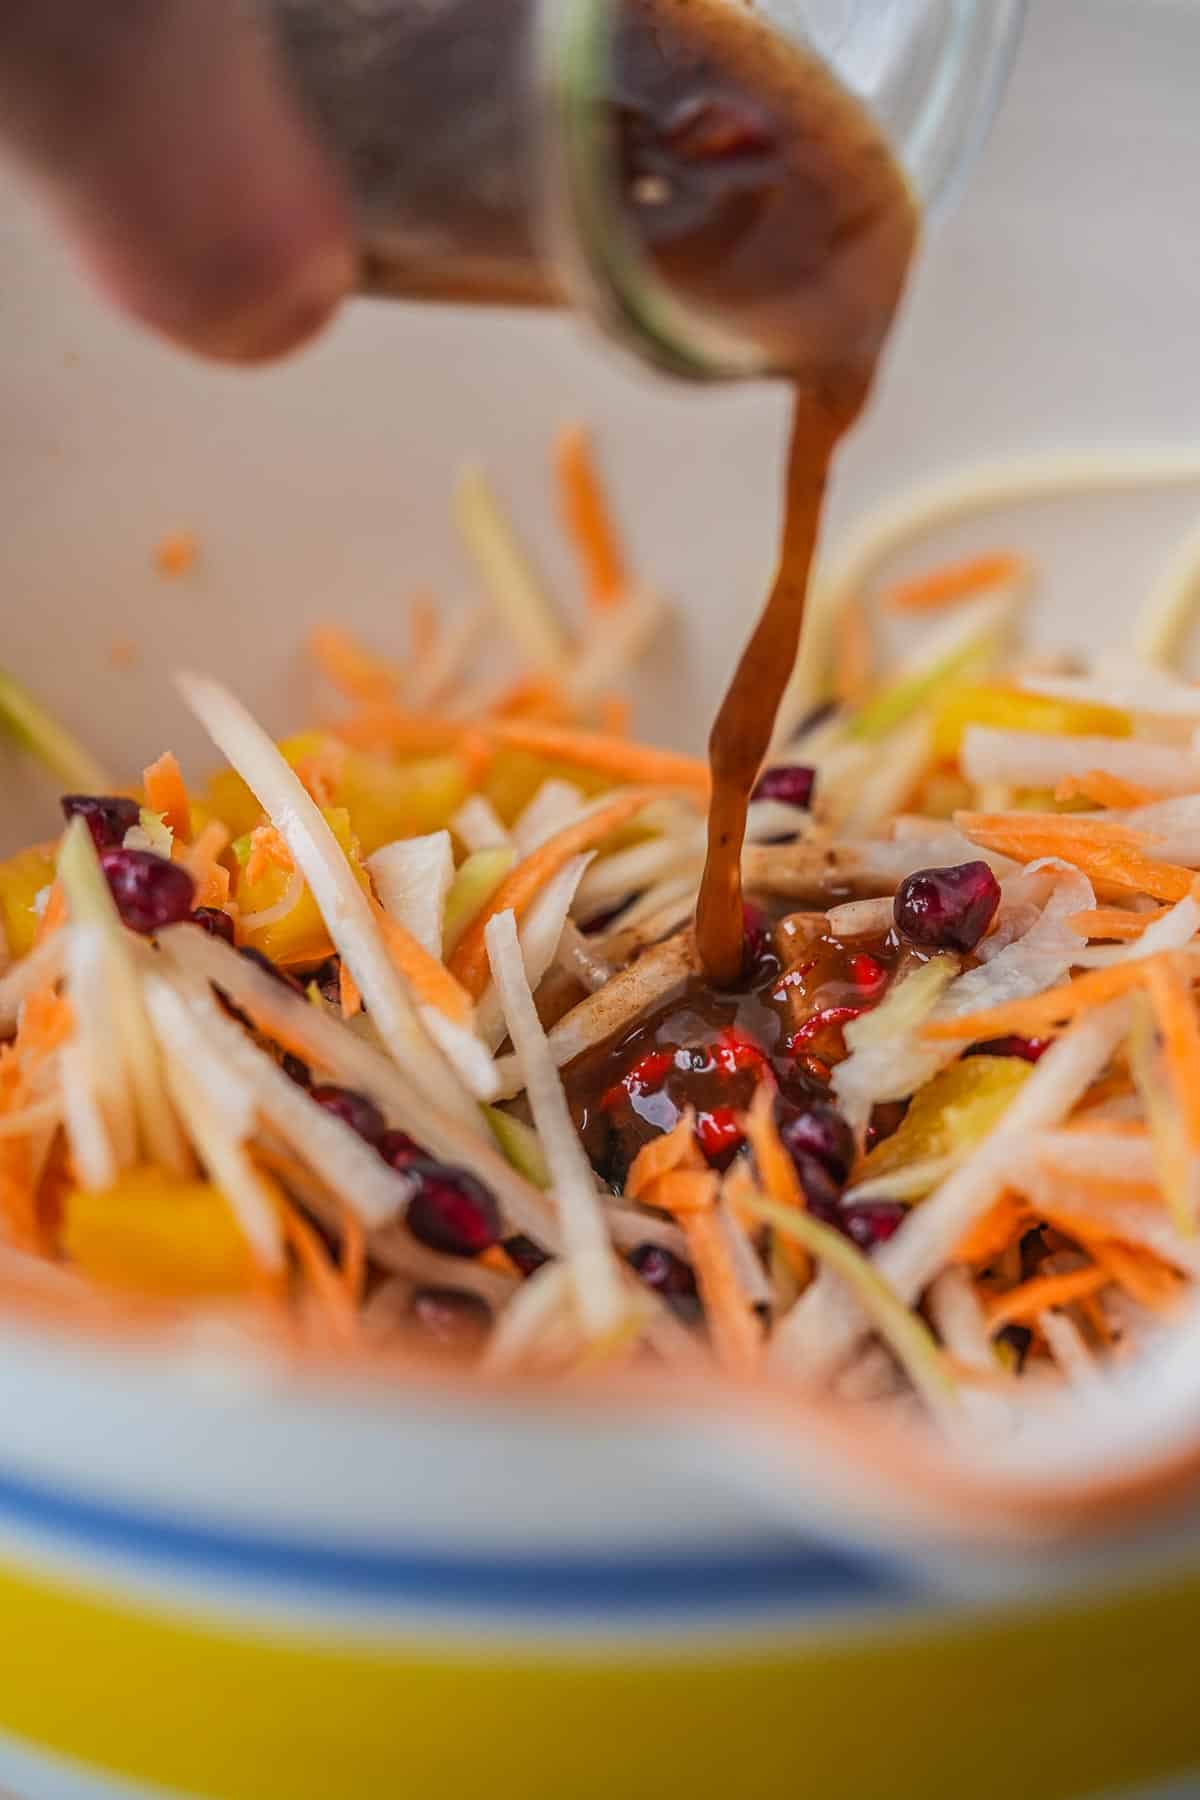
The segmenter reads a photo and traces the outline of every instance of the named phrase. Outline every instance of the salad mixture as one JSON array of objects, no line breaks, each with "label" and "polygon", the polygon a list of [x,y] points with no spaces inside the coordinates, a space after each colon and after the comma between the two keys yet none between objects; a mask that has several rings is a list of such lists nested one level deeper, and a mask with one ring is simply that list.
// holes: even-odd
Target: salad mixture
[{"label": "salad mixture", "polygon": [[[338,702],[325,723],[275,744],[229,690],[197,674],[178,677],[179,694],[225,761],[208,782],[189,785],[170,751],[123,787],[10,679],[0,689],[3,726],[62,783],[63,832],[0,863],[0,1200],[4,1282],[71,1304],[147,1302],[370,1356],[414,1345],[484,1367],[568,1372],[626,1360],[775,1373],[859,1401],[947,1415],[977,1393],[1086,1383],[1155,1334],[1199,1277],[1200,689],[1167,671],[1185,596],[1169,594],[1117,669],[1024,656],[1017,626],[1035,572],[1007,549],[935,569],[878,595],[884,613],[935,620],[918,653],[878,669],[863,608],[876,565],[923,512],[884,524],[817,594],[815,627],[748,812],[742,977],[719,989],[700,974],[694,928],[710,782],[704,762],[633,741],[619,683],[665,615],[660,596],[630,576],[584,435],[560,442],[556,480],[587,598],[575,627],[545,593],[484,477],[464,475],[456,510],[486,593],[479,609],[445,625],[424,599],[412,606],[409,649],[393,662],[331,626],[313,635],[314,659]],[[502,626],[520,667],[495,674]]]}]

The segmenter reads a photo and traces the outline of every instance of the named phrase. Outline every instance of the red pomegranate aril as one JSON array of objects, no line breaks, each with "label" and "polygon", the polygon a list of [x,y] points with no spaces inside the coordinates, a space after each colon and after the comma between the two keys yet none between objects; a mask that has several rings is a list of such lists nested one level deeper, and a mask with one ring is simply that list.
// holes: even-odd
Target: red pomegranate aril
[{"label": "red pomegranate aril", "polygon": [[550,1256],[535,1242],[523,1234],[516,1234],[502,1241],[502,1248],[522,1276],[526,1278],[534,1274],[551,1260]]},{"label": "red pomegranate aril", "polygon": [[904,879],[896,893],[893,912],[897,931],[911,943],[927,949],[971,952],[985,936],[1000,902],[1000,885],[987,863],[981,860],[953,866],[918,871]]},{"label": "red pomegranate aril", "polygon": [[441,1349],[462,1354],[474,1353],[481,1349],[491,1325],[491,1311],[485,1301],[477,1295],[452,1288],[428,1287],[415,1290],[410,1303],[411,1317],[423,1336],[433,1340]]},{"label": "red pomegranate aril", "polygon": [[119,848],[123,843],[126,832],[140,822],[140,808],[135,800],[120,796],[95,796],[72,794],[61,796],[60,805],[65,819],[69,822],[76,817],[84,818],[98,851]]},{"label": "red pomegranate aril", "polygon": [[406,1133],[398,1129],[389,1129],[384,1132],[376,1147],[383,1160],[395,1169],[402,1171],[414,1162],[428,1160],[427,1153]]},{"label": "red pomegranate aril", "polygon": [[752,801],[775,800],[806,811],[811,807],[816,781],[816,769],[802,765],[784,765],[766,770],[760,777],[752,793]]},{"label": "red pomegranate aril", "polygon": [[834,1176],[822,1161],[813,1156],[801,1153],[792,1157],[807,1209],[822,1222],[840,1227],[839,1203],[843,1182]]},{"label": "red pomegranate aril", "polygon": [[193,909],[189,921],[198,926],[211,936],[221,939],[232,947],[235,943],[235,929],[233,921],[229,914],[216,908],[201,907]]},{"label": "red pomegranate aril", "polygon": [[722,1171],[728,1167],[744,1141],[744,1135],[738,1122],[738,1115],[732,1107],[719,1106],[697,1113],[695,1135],[708,1162],[714,1167]]},{"label": "red pomegranate aril", "polygon": [[908,1209],[899,1202],[880,1200],[855,1202],[841,1209],[839,1223],[841,1230],[860,1249],[868,1252],[892,1237],[904,1220]]},{"label": "red pomegranate aril", "polygon": [[665,1246],[647,1243],[636,1248],[629,1253],[628,1261],[647,1285],[666,1299],[685,1300],[694,1298],[697,1293],[696,1278],[690,1265]]},{"label": "red pomegranate aril", "polygon": [[385,1120],[379,1109],[369,1097],[354,1090],[330,1084],[322,1084],[311,1089],[311,1099],[326,1111],[340,1119],[373,1148],[379,1145],[387,1129]]},{"label": "red pomegranate aril", "polygon": [[493,1195],[470,1172],[429,1162],[411,1163],[404,1172],[417,1184],[406,1214],[407,1227],[422,1244],[444,1254],[466,1258],[478,1256],[499,1242],[501,1234],[499,1211]]},{"label": "red pomegranate aril", "polygon": [[181,866],[147,851],[116,848],[101,852],[100,861],[116,906],[124,924],[133,931],[146,935],[189,918],[193,909],[195,886],[192,876]]},{"label": "red pomegranate aril", "polygon": [[1035,1064],[1050,1046],[1050,1039],[1029,1038],[1013,1034],[999,1038],[980,1042],[969,1047],[964,1056],[986,1055],[1016,1057]]},{"label": "red pomegranate aril", "polygon": [[850,958],[850,974],[856,988],[868,999],[878,998],[888,981],[887,971],[879,961],[867,952],[857,952]]},{"label": "red pomegranate aril", "polygon": [[779,1134],[784,1147],[797,1165],[803,1156],[818,1161],[838,1185],[844,1184],[855,1155],[854,1135],[848,1123],[831,1104],[815,1100],[810,1106],[798,1111],[789,1111],[779,1122]]}]

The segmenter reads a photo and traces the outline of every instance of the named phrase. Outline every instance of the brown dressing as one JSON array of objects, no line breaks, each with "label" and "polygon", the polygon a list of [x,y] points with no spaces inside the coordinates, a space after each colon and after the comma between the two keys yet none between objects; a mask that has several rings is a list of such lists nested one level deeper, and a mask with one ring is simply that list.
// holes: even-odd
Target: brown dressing
[{"label": "brown dressing", "polygon": [[643,249],[674,292],[760,354],[766,367],[794,384],[795,398],[778,572],[766,608],[745,651],[710,736],[713,783],[707,858],[696,921],[701,963],[712,985],[731,988],[742,976],[744,955],[740,861],[747,807],[796,656],[828,472],[835,449],[861,410],[898,303],[917,235],[917,211],[905,181],[874,121],[822,63],[736,0],[629,0],[622,11],[613,99],[627,209]]}]

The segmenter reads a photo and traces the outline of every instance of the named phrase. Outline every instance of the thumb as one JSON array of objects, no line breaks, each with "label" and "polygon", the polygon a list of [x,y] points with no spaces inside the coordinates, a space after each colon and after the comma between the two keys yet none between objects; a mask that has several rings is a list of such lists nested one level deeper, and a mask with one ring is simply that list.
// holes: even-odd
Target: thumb
[{"label": "thumb", "polygon": [[347,199],[274,67],[271,49],[240,0],[26,0],[0,7],[0,135],[45,193],[93,277],[122,308],[171,338],[203,354],[242,362],[274,357],[302,342],[323,324],[355,281]]}]

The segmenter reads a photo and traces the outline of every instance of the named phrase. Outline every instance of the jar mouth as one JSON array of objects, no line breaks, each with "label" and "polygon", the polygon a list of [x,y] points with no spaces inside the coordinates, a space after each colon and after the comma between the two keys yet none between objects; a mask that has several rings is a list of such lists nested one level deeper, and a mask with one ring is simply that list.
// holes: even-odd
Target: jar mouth
[{"label": "jar mouth", "polygon": [[774,375],[760,345],[736,335],[678,296],[638,244],[620,194],[609,118],[611,73],[614,63],[613,0],[544,0],[539,12],[539,54],[548,141],[541,160],[547,186],[543,209],[553,262],[563,280],[567,299],[622,349],[671,376],[698,381],[737,380]]}]

